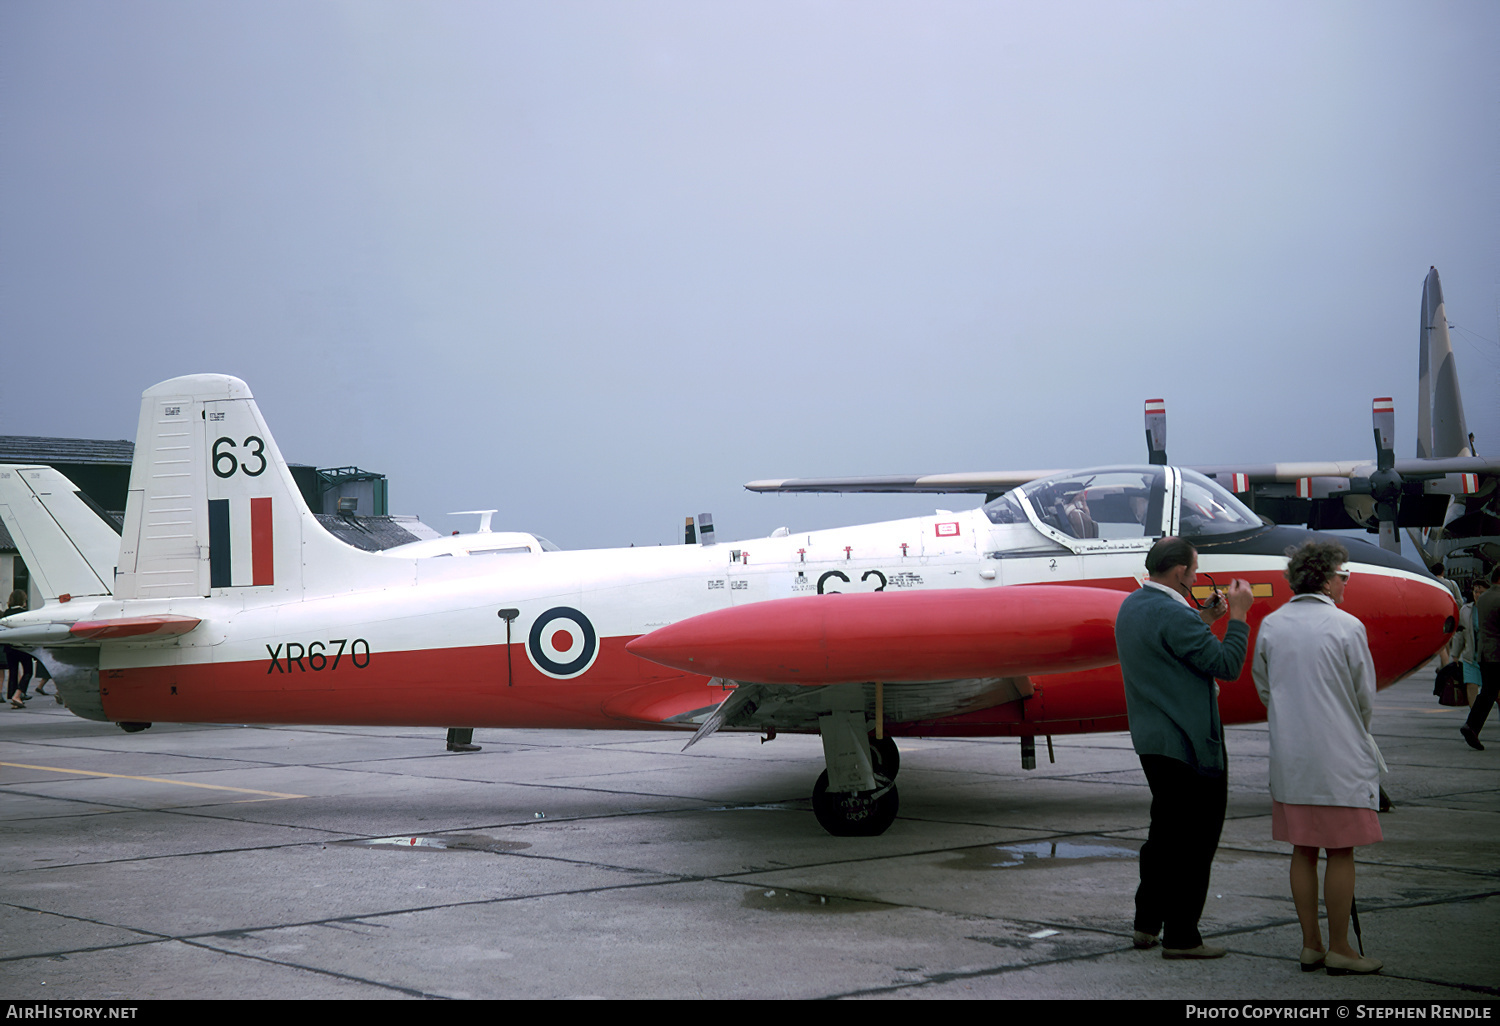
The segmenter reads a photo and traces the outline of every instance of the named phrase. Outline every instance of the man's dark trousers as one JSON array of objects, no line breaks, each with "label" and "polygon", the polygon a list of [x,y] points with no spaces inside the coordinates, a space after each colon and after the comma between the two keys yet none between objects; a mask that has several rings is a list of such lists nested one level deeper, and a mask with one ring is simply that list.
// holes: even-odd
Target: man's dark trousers
[{"label": "man's dark trousers", "polygon": [[1480,665],[1482,683],[1470,713],[1466,720],[1466,725],[1477,735],[1483,727],[1500,694],[1500,662],[1488,662],[1480,661]]},{"label": "man's dark trousers", "polygon": [[1152,793],[1150,831],[1140,857],[1140,884],[1136,896],[1135,930],[1154,935],[1161,933],[1164,948],[1191,949],[1203,944],[1198,927],[1208,889],[1211,866],[1221,832],[1227,804],[1227,773],[1203,775],[1183,761],[1156,755],[1139,756]]}]

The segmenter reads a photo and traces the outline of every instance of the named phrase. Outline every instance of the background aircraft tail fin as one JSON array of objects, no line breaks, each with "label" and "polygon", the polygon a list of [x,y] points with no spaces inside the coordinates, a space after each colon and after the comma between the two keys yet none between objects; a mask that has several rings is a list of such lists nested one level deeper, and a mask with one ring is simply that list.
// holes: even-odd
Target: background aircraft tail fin
[{"label": "background aircraft tail fin", "polygon": [[118,530],[101,509],[86,500],[67,477],[49,466],[0,466],[0,516],[44,601],[55,602],[62,594],[71,597],[110,596],[121,539]]},{"label": "background aircraft tail fin", "polygon": [[380,559],[345,545],[322,528],[310,512],[245,382],[232,376],[203,374],[170,379],[143,392],[115,590],[122,600],[224,594],[225,589],[331,593],[366,585]]},{"label": "background aircraft tail fin", "polygon": [[1470,447],[1439,275],[1433,266],[1424,281],[1419,339],[1419,359],[1417,456],[1438,458],[1473,455]]}]

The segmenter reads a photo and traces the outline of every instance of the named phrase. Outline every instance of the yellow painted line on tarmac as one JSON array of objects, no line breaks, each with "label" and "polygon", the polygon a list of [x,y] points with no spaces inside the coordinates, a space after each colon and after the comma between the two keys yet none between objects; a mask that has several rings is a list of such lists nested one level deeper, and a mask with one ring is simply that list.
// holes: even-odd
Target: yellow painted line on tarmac
[{"label": "yellow painted line on tarmac", "polygon": [[124,779],[158,783],[263,796],[276,799],[295,799],[309,797],[304,795],[249,789],[187,781],[138,776],[36,765],[0,762],[0,766],[107,778]]}]

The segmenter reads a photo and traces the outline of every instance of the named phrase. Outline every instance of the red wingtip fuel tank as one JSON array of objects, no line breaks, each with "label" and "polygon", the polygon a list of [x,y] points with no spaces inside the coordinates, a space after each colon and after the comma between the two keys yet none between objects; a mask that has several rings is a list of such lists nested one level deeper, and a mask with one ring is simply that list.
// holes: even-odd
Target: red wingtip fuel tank
[{"label": "red wingtip fuel tank", "polygon": [[990,588],[807,596],[755,603],[695,616],[644,635],[626,645],[631,653],[686,672],[761,683],[820,684],[872,681],[921,681],[1068,672],[1106,666],[1117,662],[1113,625],[1125,592],[1089,587],[1039,585]]}]

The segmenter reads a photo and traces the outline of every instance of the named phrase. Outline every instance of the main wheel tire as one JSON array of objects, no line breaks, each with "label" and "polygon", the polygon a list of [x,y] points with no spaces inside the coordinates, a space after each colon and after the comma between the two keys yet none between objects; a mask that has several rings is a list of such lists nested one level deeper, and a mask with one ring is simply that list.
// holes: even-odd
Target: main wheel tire
[{"label": "main wheel tire", "polygon": [[877,739],[872,735],[869,740],[872,769],[878,784],[883,777],[886,782],[895,781],[900,769],[900,757],[899,750],[894,739],[890,738]]},{"label": "main wheel tire", "polygon": [[812,798],[813,809],[818,822],[826,831],[835,836],[877,836],[884,833],[895,819],[899,809],[899,797],[895,783],[883,782],[873,791],[853,792],[829,792],[828,787],[828,774],[825,769],[815,782]]}]

